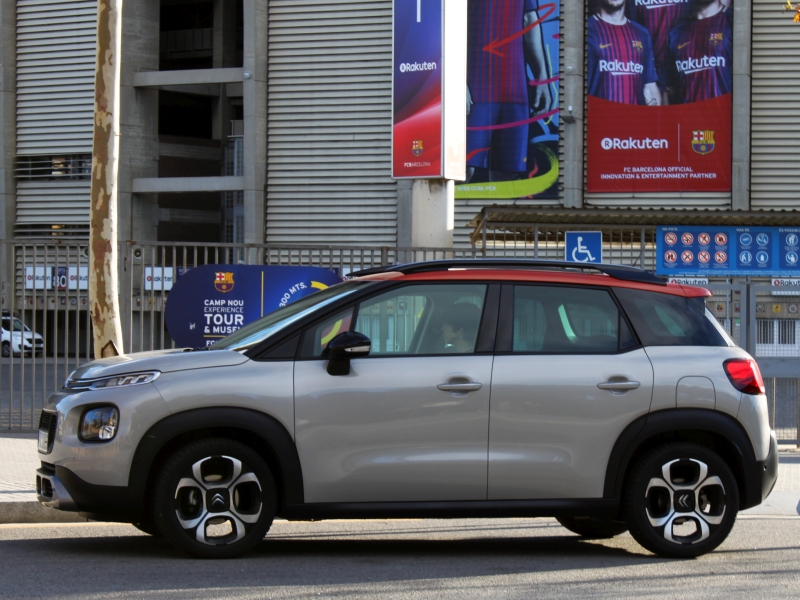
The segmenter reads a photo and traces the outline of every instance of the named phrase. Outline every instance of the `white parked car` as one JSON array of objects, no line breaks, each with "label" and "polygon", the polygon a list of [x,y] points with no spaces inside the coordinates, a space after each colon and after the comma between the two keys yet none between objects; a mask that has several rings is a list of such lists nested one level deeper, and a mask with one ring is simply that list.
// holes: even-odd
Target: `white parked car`
[{"label": "white parked car", "polygon": [[7,311],[3,311],[0,323],[0,330],[2,345],[2,357],[10,357],[12,352],[16,355],[29,354],[41,354],[44,347],[44,343],[42,337],[37,333],[32,331],[18,318],[12,315]]}]

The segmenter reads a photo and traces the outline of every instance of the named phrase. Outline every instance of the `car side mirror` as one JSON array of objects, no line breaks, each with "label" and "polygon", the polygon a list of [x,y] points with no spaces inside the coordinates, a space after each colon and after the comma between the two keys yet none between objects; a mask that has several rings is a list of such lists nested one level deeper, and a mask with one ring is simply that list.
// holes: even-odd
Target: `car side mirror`
[{"label": "car side mirror", "polygon": [[371,349],[371,341],[366,335],[355,332],[342,332],[331,340],[323,353],[323,357],[329,358],[329,362],[327,368],[327,372],[331,375],[349,375],[350,371],[350,359],[367,357]]}]

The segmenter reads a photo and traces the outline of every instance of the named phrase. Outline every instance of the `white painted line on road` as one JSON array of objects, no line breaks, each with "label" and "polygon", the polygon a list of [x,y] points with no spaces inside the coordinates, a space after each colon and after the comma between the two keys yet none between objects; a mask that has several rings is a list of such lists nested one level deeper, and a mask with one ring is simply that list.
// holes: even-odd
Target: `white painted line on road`
[{"label": "white painted line on road", "polygon": [[67,523],[42,523],[20,524],[0,524],[0,530],[6,529],[25,528],[38,528],[61,527],[80,527],[93,526],[98,527],[103,526],[107,527],[116,526],[134,527],[131,525],[126,523],[106,522],[69,522]]}]

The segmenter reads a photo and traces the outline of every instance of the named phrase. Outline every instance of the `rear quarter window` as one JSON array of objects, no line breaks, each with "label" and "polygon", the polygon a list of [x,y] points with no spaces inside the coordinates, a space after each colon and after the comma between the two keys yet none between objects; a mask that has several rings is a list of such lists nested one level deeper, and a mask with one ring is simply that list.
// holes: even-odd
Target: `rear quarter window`
[{"label": "rear quarter window", "polygon": [[729,346],[728,342],[720,333],[718,329],[707,317],[704,298],[688,298],[655,292],[618,288],[615,292],[641,341],[644,346]]}]

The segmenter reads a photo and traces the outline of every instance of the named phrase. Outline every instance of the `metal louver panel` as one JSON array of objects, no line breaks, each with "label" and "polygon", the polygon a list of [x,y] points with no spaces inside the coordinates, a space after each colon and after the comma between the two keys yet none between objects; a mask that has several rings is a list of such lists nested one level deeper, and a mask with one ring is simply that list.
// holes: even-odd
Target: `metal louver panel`
[{"label": "metal louver panel", "polygon": [[800,48],[800,25],[793,23],[789,13],[782,13],[782,6],[771,0],[753,0],[752,48],[751,79],[752,83],[751,134],[751,209],[795,209],[799,208],[800,172],[797,163],[800,152],[800,68],[797,55]]},{"label": "metal louver panel", "polygon": [[36,224],[68,224],[88,225],[89,217],[90,179],[78,181],[17,181],[17,188],[16,225]]},{"label": "metal louver panel", "polygon": [[271,243],[346,243],[394,245],[396,241],[397,184],[390,178],[392,0],[269,0],[268,146],[267,241]]},{"label": "metal louver panel", "polygon": [[22,155],[50,155],[60,153],[91,153],[97,2],[93,0],[17,0],[17,154]]}]

